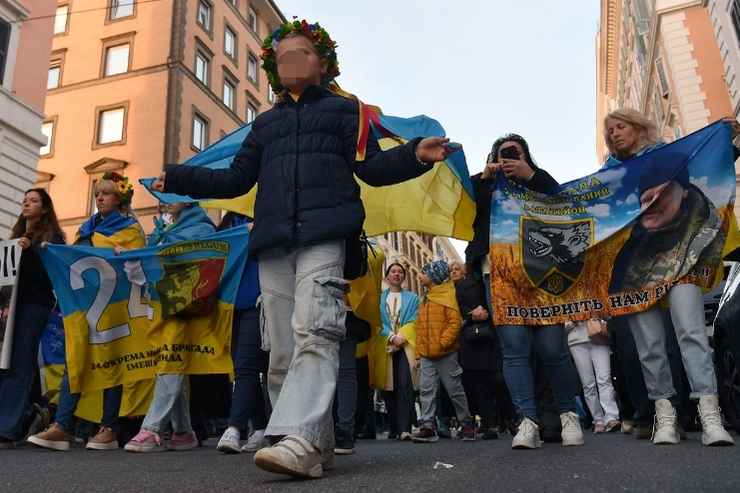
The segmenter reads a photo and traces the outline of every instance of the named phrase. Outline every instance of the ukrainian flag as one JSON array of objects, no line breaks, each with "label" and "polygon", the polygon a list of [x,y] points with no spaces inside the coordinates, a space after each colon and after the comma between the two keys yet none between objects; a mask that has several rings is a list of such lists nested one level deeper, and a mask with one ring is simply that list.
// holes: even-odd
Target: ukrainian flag
[{"label": "ukrainian flag", "polygon": [[[367,236],[375,236],[394,231],[411,231],[461,239],[470,241],[473,236],[472,226],[475,215],[475,200],[463,150],[450,154],[445,161],[436,164],[432,170],[421,176],[403,183],[384,187],[372,187],[359,180],[362,198],[366,211],[365,232]],[[383,115],[379,108],[364,104],[351,95],[333,86],[333,91],[358,102],[360,116],[356,160],[363,161],[367,139],[371,133],[378,141],[381,149],[386,150],[402,144],[417,137],[437,136],[444,137],[445,131],[438,121],[426,116],[402,118]],[[183,163],[189,166],[201,166],[213,169],[228,168],[246,136],[251,131],[251,124],[247,124],[218,141]],[[253,216],[256,187],[248,193],[238,198],[200,201],[202,207],[223,209]],[[150,187],[155,178],[146,178],[139,181],[162,202],[194,202],[192,198],[175,194],[167,194],[155,191]]]}]

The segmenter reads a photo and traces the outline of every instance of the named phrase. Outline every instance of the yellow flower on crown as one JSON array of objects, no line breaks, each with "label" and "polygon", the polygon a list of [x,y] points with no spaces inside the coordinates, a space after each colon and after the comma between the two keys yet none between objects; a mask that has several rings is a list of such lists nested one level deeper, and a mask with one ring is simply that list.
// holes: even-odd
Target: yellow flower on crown
[{"label": "yellow flower on crown", "polygon": [[128,178],[113,171],[109,171],[104,174],[102,178],[103,180],[107,180],[113,182],[116,188],[116,192],[122,202],[127,203],[131,201],[134,192],[133,187]]}]

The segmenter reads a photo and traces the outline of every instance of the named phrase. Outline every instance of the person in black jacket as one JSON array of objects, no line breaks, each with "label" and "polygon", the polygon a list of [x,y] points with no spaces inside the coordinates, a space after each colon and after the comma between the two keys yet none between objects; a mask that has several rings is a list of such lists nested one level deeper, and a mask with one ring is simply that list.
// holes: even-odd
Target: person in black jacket
[{"label": "person in black jacket", "polygon": [[[575,408],[574,397],[577,393],[577,379],[570,362],[570,358],[562,325],[538,326],[523,326],[503,325],[496,327],[503,355],[503,367],[505,379],[520,418],[518,431],[512,442],[512,448],[538,448],[541,444],[539,433],[540,429],[534,380],[532,350],[536,358],[541,359],[554,394],[560,415],[563,445],[582,445],[583,435]],[[495,300],[491,301],[489,251],[491,187],[496,173],[503,172],[507,178],[518,181],[533,191],[546,194],[556,194],[560,189],[558,183],[546,172],[535,165],[526,140],[519,135],[510,134],[498,139],[494,144],[485,169],[482,174],[473,177],[478,208],[474,224],[474,238],[466,251],[467,261],[472,273],[483,277],[490,314]]]},{"label": "person in black jacket", "polygon": [[301,478],[320,477],[333,458],[334,437],[331,422],[332,402],[336,385],[339,341],[345,336],[346,307],[344,297],[349,283],[344,279],[346,242],[360,236],[365,216],[359,188],[353,174],[372,186],[390,185],[420,176],[452,152],[445,138],[418,138],[382,153],[374,136],[368,136],[364,162],[356,162],[359,121],[359,103],[329,90],[328,85],[338,73],[334,43],[320,25],[297,21],[284,24],[264,41],[263,66],[280,101],[273,108],[258,116],[229,169],[214,170],[188,166],[167,166],[162,177],[155,182],[155,189],[203,198],[232,198],[246,193],[257,183],[254,226],[250,238],[250,254],[258,256],[265,338],[262,345],[271,349],[267,383],[274,408],[265,435],[284,438],[272,447],[259,450],[254,461],[262,469]]},{"label": "person in black jacket", "polygon": [[[12,230],[11,238],[19,238],[19,245],[22,250],[15,311],[15,320],[10,369],[0,374],[0,449],[14,447],[15,443],[23,438],[23,422],[29,403],[41,335],[46,325],[50,313],[56,302],[51,283],[39,255],[39,250],[46,243],[64,244],[64,234],[59,225],[50,196],[44,189],[29,189],[24,196],[21,213]],[[9,296],[3,296],[2,324],[7,320]],[[1,295],[6,295],[6,288]]]},{"label": "person in black jacket", "polygon": [[480,427],[483,433],[483,439],[498,439],[496,427],[497,401],[495,394],[496,384],[496,370],[501,362],[500,348],[492,326],[486,303],[483,283],[472,276],[466,276],[464,265],[453,261],[450,265],[450,275],[455,285],[457,302],[464,322],[460,333],[459,352],[459,359],[463,372],[463,384],[471,409],[472,414],[481,416],[482,422]]}]

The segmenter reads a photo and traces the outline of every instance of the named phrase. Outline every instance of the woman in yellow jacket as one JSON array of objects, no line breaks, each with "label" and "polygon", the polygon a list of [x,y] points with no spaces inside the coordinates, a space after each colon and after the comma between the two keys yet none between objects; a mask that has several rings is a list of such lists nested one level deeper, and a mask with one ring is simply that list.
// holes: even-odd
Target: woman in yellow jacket
[{"label": "woman in yellow jacket", "polygon": [[456,298],[455,286],[449,278],[450,272],[447,263],[441,260],[427,263],[422,269],[420,280],[426,291],[425,299],[419,309],[416,333],[416,356],[420,361],[420,393],[422,413],[420,429],[411,438],[416,442],[435,442],[438,438],[435,427],[436,398],[440,380],[451,400],[458,420],[463,425],[462,438],[466,441],[475,440],[476,432],[462,383],[462,369],[459,364],[457,354],[459,333],[462,321]]}]

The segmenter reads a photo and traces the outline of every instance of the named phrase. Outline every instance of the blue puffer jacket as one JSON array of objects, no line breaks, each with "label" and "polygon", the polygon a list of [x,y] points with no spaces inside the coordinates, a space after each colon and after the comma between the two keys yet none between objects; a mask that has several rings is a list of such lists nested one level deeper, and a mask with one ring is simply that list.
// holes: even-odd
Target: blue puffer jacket
[{"label": "blue puffer jacket", "polygon": [[258,116],[229,169],[213,170],[198,167],[170,165],[166,167],[165,191],[189,195],[195,198],[231,198],[247,193],[257,182],[259,186],[255,206],[255,224],[250,236],[250,253],[255,254],[270,248],[303,246],[325,241],[356,237],[361,232],[365,216],[359,188],[352,173],[371,186],[384,186],[415,178],[432,168],[416,161],[415,150],[419,138],[385,152],[380,151],[377,141],[371,136],[368,140],[365,162],[356,162],[355,157],[359,123],[358,103],[314,85],[305,90],[297,102],[290,98]]}]

